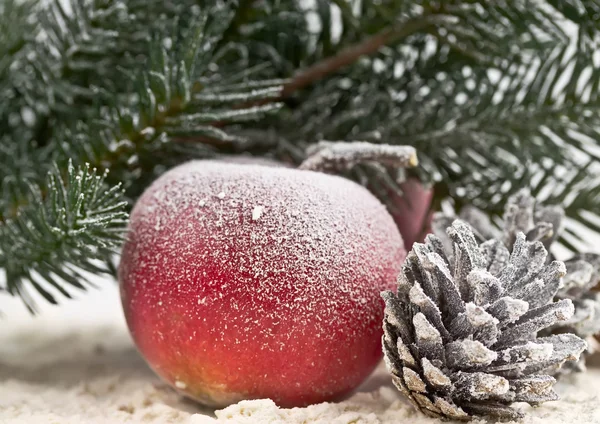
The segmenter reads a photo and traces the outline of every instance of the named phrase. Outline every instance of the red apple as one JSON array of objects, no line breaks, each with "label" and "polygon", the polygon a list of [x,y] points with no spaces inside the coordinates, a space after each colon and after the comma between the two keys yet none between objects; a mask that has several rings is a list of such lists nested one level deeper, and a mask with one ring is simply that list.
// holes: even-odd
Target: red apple
[{"label": "red apple", "polygon": [[369,375],[380,359],[383,309],[380,291],[393,288],[405,255],[401,236],[384,206],[364,188],[344,178],[309,171],[198,160],[177,167],[156,180],[139,199],[133,211],[119,271],[123,306],[127,322],[138,348],[153,369],[180,392],[210,406],[223,406],[243,399],[270,398],[283,407],[298,406],[335,399],[352,391]]},{"label": "red apple", "polygon": [[416,179],[412,178],[400,185],[403,192],[403,196],[399,196],[395,193],[391,193],[392,198],[391,205],[391,213],[396,223],[404,241],[406,250],[410,250],[414,242],[422,242],[426,234],[431,232],[430,227],[431,216],[430,207],[433,194],[433,190],[425,187]]},{"label": "red apple", "polygon": [[258,156],[234,155],[225,155],[219,157],[218,160],[223,162],[235,164],[250,165],[259,165],[269,167],[291,167],[291,165],[285,162],[270,158]]}]

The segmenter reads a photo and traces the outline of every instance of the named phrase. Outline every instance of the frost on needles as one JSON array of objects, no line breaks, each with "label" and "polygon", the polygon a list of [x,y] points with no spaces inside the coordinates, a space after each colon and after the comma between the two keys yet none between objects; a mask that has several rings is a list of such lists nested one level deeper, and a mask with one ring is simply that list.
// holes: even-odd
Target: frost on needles
[{"label": "frost on needles", "polygon": [[[66,233],[56,225],[40,251],[36,229],[47,219],[31,207],[40,191],[43,202],[52,190],[48,176],[57,166],[64,179],[69,159],[75,167],[111,171],[103,181],[108,189],[124,187],[117,203],[126,201],[125,214],[149,183],[167,169],[191,159],[241,154],[277,159],[293,166],[317,166],[366,185],[392,211],[405,177],[433,184],[433,207],[451,195],[459,205],[473,203],[492,216],[501,213],[507,198],[499,193],[514,192],[525,182],[538,192],[551,187],[553,200],[566,206],[567,215],[591,231],[600,231],[589,211],[600,210],[598,187],[599,64],[589,60],[597,49],[600,29],[594,22],[598,1],[556,0],[500,2],[463,0],[441,1],[374,1],[187,0],[0,0],[0,230],[26,249],[0,247],[0,271],[9,274],[8,283],[0,285],[0,290],[20,296],[30,289],[43,295],[77,286],[78,278],[56,276],[66,268],[88,268],[86,252],[94,252],[102,262],[110,262],[112,252],[103,247],[104,240],[87,231]],[[392,164],[402,157],[387,149],[348,152],[341,144],[327,145],[335,141],[413,146],[421,165],[407,173]],[[125,218],[106,214],[104,224],[123,232]],[[83,210],[92,203],[97,210],[112,207],[110,202],[101,207],[84,191]],[[374,154],[388,159],[384,163],[368,160]],[[62,184],[67,193],[77,193],[77,188]],[[559,171],[561,185],[553,184]],[[577,40],[566,31],[574,28]]]},{"label": "frost on needles", "polygon": [[517,419],[523,414],[511,407],[513,401],[534,404],[558,399],[553,387],[556,380],[546,371],[569,361],[575,361],[586,348],[586,342],[575,335],[567,333],[542,337],[539,332],[573,317],[574,306],[570,299],[554,300],[562,278],[566,271],[564,263],[558,261],[546,262],[547,252],[541,241],[528,241],[522,232],[518,233],[511,253],[499,239],[492,239],[479,244],[470,226],[458,219],[446,231],[452,243],[452,252],[448,251],[438,237],[429,234],[424,244],[416,243],[407,258],[398,281],[397,293],[387,291],[383,295],[386,302],[383,344],[386,363],[396,387],[422,412],[432,417],[466,420],[480,416],[491,416],[503,419]]}]

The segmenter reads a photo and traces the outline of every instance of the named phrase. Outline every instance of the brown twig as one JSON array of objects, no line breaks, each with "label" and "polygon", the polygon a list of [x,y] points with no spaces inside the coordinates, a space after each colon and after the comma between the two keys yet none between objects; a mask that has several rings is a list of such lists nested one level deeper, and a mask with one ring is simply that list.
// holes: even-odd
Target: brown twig
[{"label": "brown twig", "polygon": [[292,77],[291,81],[284,85],[281,97],[284,98],[288,97],[294,92],[324,78],[353,63],[364,55],[369,55],[375,53],[382,47],[394,41],[408,36],[434,23],[430,16],[417,20],[409,21],[400,26],[395,26],[385,29],[357,44],[347,47],[335,55],[311,66],[299,72],[296,76]]}]

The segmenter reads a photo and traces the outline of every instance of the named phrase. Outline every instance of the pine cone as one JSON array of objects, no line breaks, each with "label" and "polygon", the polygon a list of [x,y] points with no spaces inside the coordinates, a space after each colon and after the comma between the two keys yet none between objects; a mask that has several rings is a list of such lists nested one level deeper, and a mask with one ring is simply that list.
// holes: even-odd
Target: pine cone
[{"label": "pine cone", "polygon": [[[593,290],[600,279],[600,256],[595,254],[580,254],[565,262],[567,273],[563,280],[563,285],[557,294],[556,299],[571,299],[575,307],[575,312],[572,318],[549,329],[545,332],[559,334],[565,332],[573,333],[588,341],[588,347],[586,354],[593,354],[597,350],[593,335],[600,335],[600,293]],[[567,374],[573,372],[582,372],[586,370],[586,355],[582,355],[578,362],[568,362],[562,367],[554,370],[554,375]]]},{"label": "pine cone", "polygon": [[[500,230],[493,225],[487,215],[475,207],[464,207],[460,214],[460,219],[471,225],[477,240],[481,242],[491,239],[501,239],[509,250],[513,249],[517,233],[522,232],[526,234],[529,241],[541,241],[548,251],[552,244],[560,235],[565,214],[560,206],[540,206],[527,189],[523,189],[508,199]],[[600,333],[600,294],[592,290],[600,281],[600,255],[592,254],[578,254],[565,262],[567,273],[557,294],[556,300],[571,299],[575,307],[575,314],[569,321],[562,322],[548,331],[555,333],[572,332],[585,339]],[[432,226],[433,232],[440,238],[447,249],[451,249],[452,242],[447,236],[445,230],[457,216],[439,213],[434,215]],[[585,370],[585,360],[583,355],[579,363],[570,363],[556,372],[580,371]],[[549,254],[548,261],[553,258]]]},{"label": "pine cone", "polygon": [[453,246],[452,258],[444,249],[441,240],[432,234],[428,235],[425,244],[416,243],[407,258],[398,281],[398,293],[384,292],[383,296],[386,303],[383,344],[386,364],[396,386],[422,412],[433,417],[466,420],[479,416],[490,416],[503,419],[517,419],[523,415],[509,406],[514,402],[527,402],[533,405],[558,398],[552,387],[556,380],[542,371],[570,360],[576,360],[587,344],[573,333],[538,337],[539,331],[571,318],[574,310],[571,299],[553,301],[566,267],[561,261],[546,262],[547,252],[541,242],[527,242],[524,233],[517,233],[511,254],[500,240],[493,239],[479,245],[470,227],[465,222],[455,221],[446,232]]}]

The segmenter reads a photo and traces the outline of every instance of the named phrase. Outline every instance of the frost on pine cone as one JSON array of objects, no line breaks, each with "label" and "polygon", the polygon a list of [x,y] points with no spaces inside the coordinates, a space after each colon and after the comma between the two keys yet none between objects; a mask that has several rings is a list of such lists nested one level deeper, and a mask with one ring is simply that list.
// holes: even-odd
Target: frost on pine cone
[{"label": "frost on pine cone", "polygon": [[571,319],[574,307],[570,299],[553,301],[566,267],[559,261],[547,262],[547,252],[542,243],[527,241],[524,233],[517,233],[511,254],[500,240],[492,239],[479,245],[470,227],[465,222],[455,221],[447,231],[454,250],[446,252],[440,239],[430,234],[424,244],[417,243],[408,255],[398,280],[397,293],[383,292],[386,305],[383,343],[386,363],[396,386],[422,412],[433,417],[467,420],[477,416],[491,416],[503,419],[514,419],[523,415],[509,406],[514,402],[538,403],[558,399],[553,387],[556,380],[544,371],[570,360],[576,360],[587,345],[583,340],[572,334],[560,334],[538,337],[540,331]]},{"label": "frost on pine cone", "polygon": [[[565,214],[563,209],[558,205],[543,206],[536,203],[535,199],[527,189],[523,189],[508,199],[500,230],[493,225],[486,214],[474,207],[465,207],[461,212],[459,218],[471,225],[477,240],[481,242],[490,239],[501,239],[509,250],[513,250],[517,232],[525,233],[529,241],[541,241],[548,251],[552,244],[560,235]],[[557,293],[556,299],[571,299],[575,307],[574,316],[569,320],[561,323],[546,331],[554,333],[572,332],[583,338],[589,339],[589,353],[591,353],[593,344],[592,336],[600,333],[600,293],[593,290],[600,281],[600,255],[587,253],[576,255],[565,262],[567,272]],[[433,217],[432,230],[439,237],[446,248],[451,248],[452,243],[445,230],[455,220],[456,216],[439,213]],[[585,370],[584,356],[578,363],[571,362],[564,367],[556,370],[557,373]],[[547,261],[552,259],[550,254]]]}]

